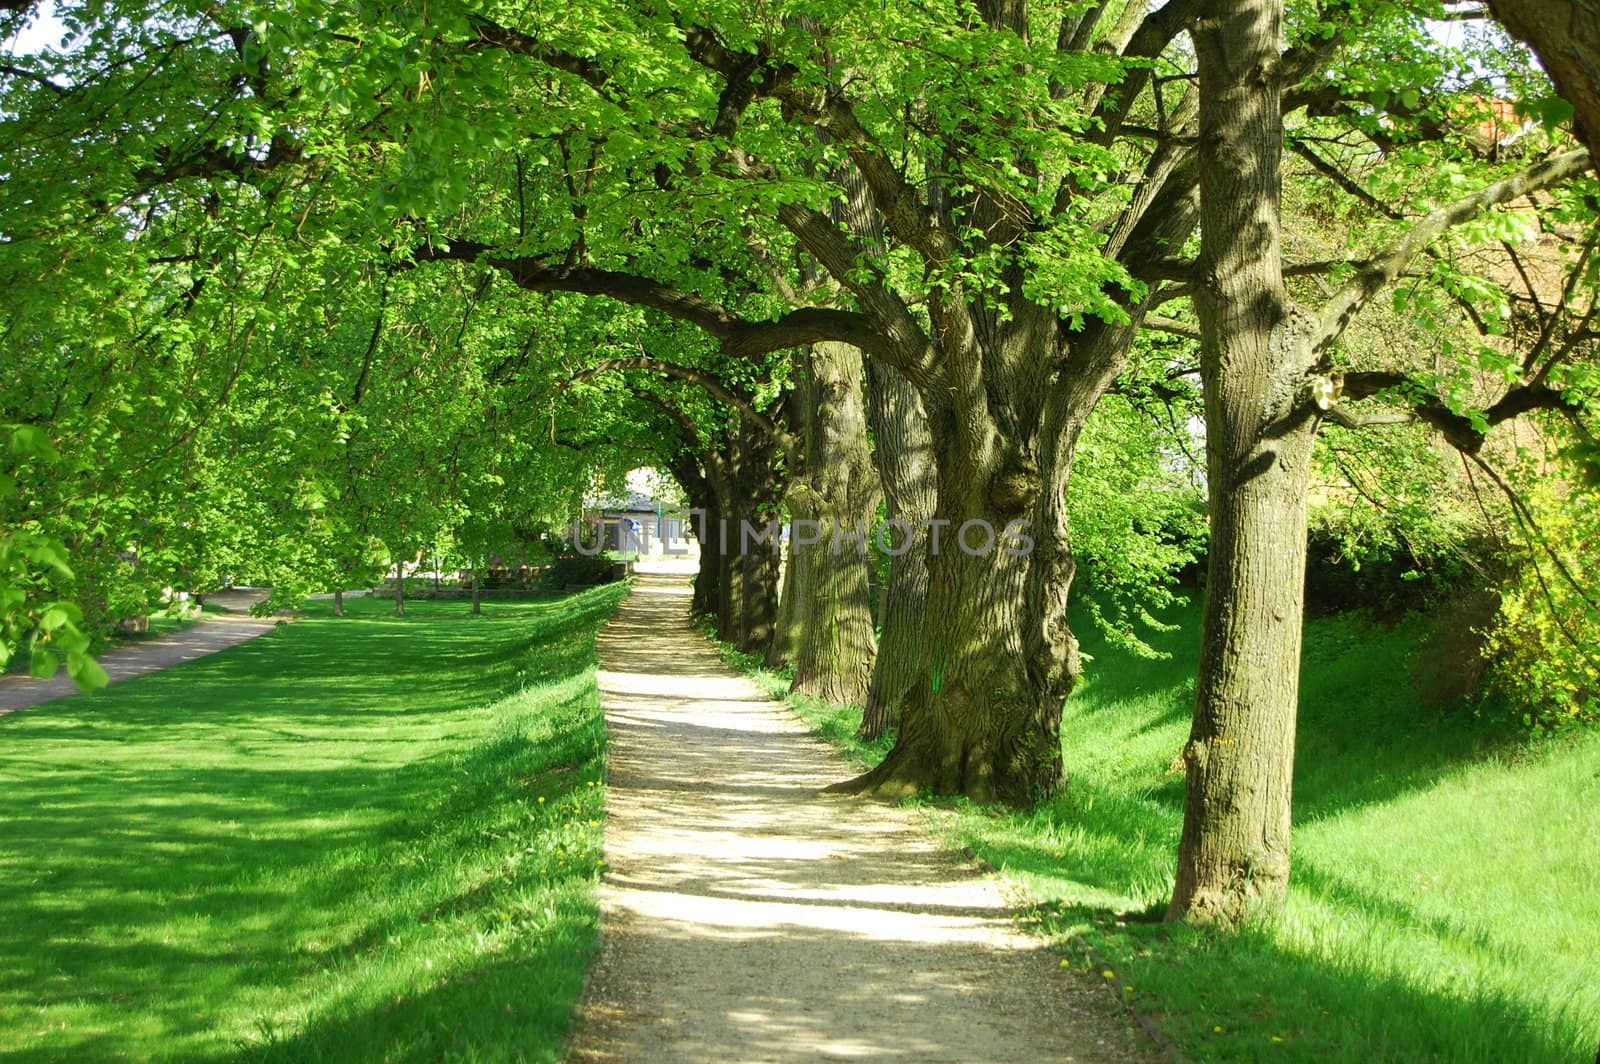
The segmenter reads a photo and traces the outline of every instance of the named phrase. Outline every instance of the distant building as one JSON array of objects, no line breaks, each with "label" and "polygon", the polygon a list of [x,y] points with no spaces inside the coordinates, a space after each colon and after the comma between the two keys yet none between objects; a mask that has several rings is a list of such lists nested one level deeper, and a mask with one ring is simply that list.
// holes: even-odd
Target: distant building
[{"label": "distant building", "polygon": [[586,501],[586,523],[591,531],[598,526],[602,549],[623,552],[635,552],[641,557],[659,557],[673,555],[697,558],[699,550],[690,516],[649,495],[631,493],[618,497],[599,497]]}]

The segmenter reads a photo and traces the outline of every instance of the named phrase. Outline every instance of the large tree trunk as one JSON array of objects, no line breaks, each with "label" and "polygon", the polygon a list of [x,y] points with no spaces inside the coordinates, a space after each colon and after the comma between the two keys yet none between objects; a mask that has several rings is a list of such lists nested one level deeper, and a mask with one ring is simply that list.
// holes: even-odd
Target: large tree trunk
[{"label": "large tree trunk", "polygon": [[[1018,445],[991,432],[982,450],[971,447],[973,437],[945,421],[954,411],[935,404],[931,432],[938,454],[937,504],[928,543],[929,586],[918,649],[918,671],[904,698],[902,720],[893,750],[875,770],[836,789],[894,798],[924,790],[1028,806],[1051,796],[1065,780],[1059,730],[1062,707],[1077,672],[1076,643],[1063,625],[1047,643],[1033,635],[1058,600],[1063,610],[1073,573],[1052,560],[1071,554],[1064,540],[1042,543],[1035,533],[1059,494],[1046,486],[1064,482],[1079,428],[1097,396],[1074,414],[1076,425],[1055,418],[1034,417],[1035,434],[1045,422],[1059,430],[1060,440],[1045,451],[1056,465],[1041,472],[1036,461],[1038,434]],[[1048,559],[1050,576],[1044,579],[1035,567]]]},{"label": "large tree trunk", "polygon": [[1574,106],[1577,131],[1596,164],[1600,166],[1600,0],[1489,0],[1488,7],[1511,34],[1531,45],[1562,95]]},{"label": "large tree trunk", "polygon": [[715,498],[705,532],[718,554],[718,585],[717,637],[747,653],[764,654],[773,633],[777,590],[774,569],[769,556],[777,544],[761,545],[746,542],[744,524],[762,528],[776,511],[778,481],[773,461],[773,444],[760,427],[743,420],[730,431],[729,444],[712,479]]},{"label": "large tree trunk", "polygon": [[852,543],[835,542],[835,536],[854,536],[854,523],[840,519],[837,514],[816,504],[816,497],[809,494],[805,497],[791,497],[791,620],[795,642],[792,659],[795,671],[792,691],[829,703],[861,703],[870,682],[874,649],[866,560]]},{"label": "large tree trunk", "polygon": [[881,635],[859,733],[864,738],[876,738],[899,725],[903,703],[919,673],[921,634],[928,591],[927,522],[936,508],[936,474],[926,414],[914,388],[895,370],[876,362],[870,368],[869,404],[875,447],[875,458],[885,498],[890,532],[884,535],[884,546],[891,552],[889,580],[880,619]]},{"label": "large tree trunk", "polygon": [[1185,754],[1187,795],[1176,885],[1168,918],[1234,925],[1256,906],[1282,901],[1289,876],[1291,793],[1305,562],[1306,499],[1316,411],[1297,391],[1309,360],[1282,278],[1279,237],[1279,161],[1283,145],[1278,86],[1269,74],[1281,49],[1282,0],[1214,0],[1194,36],[1199,56],[1203,238],[1195,304],[1201,321],[1211,522],[1208,581],[1194,722]]},{"label": "large tree trunk", "polygon": [[333,616],[341,618],[345,616],[342,589],[336,589],[333,595]]},{"label": "large tree trunk", "polygon": [[396,584],[395,615],[402,618],[405,614],[405,578],[403,561],[395,560]]},{"label": "large tree trunk", "polygon": [[861,353],[846,344],[824,343],[810,349],[800,383],[806,426],[804,445],[805,477],[791,482],[789,497],[794,530],[793,549],[799,565],[793,691],[824,701],[861,704],[866,699],[876,647],[871,614],[868,561],[863,540],[875,520],[880,488],[868,447]]},{"label": "large tree trunk", "polygon": [[[1091,320],[1072,333],[1066,345],[1051,310],[1017,299],[1006,313],[961,313],[955,291],[930,296],[930,313],[942,322],[941,339],[950,382],[919,385],[935,454],[940,544],[929,543],[929,585],[916,678],[905,697],[896,745],[878,768],[836,789],[894,797],[924,789],[1027,806],[1051,797],[1065,780],[1059,732],[1062,707],[1079,674],[1079,653],[1066,616],[1075,569],[1067,527],[1067,493],[1077,439],[1088,417],[1122,369],[1149,301],[1126,304],[1127,322]],[[1127,248],[1148,252],[1152,261],[1181,243],[1194,226],[1196,205],[1191,183],[1175,180],[1169,192],[1151,189],[1158,202],[1122,240]],[[974,557],[962,551],[956,537],[967,521],[995,531],[996,550]],[[1030,542],[1003,549],[1004,531],[1017,521]],[[974,214],[974,226],[1004,230],[995,218]],[[1015,292],[1024,287],[1020,268],[1011,281]]]},{"label": "large tree trunk", "polygon": [[471,607],[472,615],[477,616],[481,615],[481,588],[480,567],[475,563],[471,573]]},{"label": "large tree trunk", "polygon": [[[896,798],[928,789],[940,794],[963,794],[979,802],[1004,801],[1026,805],[1050,796],[1064,779],[1059,735],[1061,700],[1041,696],[1028,681],[1021,635],[1028,622],[1025,595],[1029,558],[997,550],[977,557],[966,554],[949,537],[965,522],[957,521],[943,532],[937,549],[930,544],[930,583],[919,653],[925,663],[903,701],[904,713],[894,748],[877,769],[836,789]],[[983,538],[978,532],[968,532],[972,544]],[[1004,528],[1005,514],[992,514]]]}]

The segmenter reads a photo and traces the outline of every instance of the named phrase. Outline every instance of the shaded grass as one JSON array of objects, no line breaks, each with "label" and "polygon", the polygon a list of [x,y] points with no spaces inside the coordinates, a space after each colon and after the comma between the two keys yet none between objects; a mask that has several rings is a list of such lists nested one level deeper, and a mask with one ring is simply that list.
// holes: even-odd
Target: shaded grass
[{"label": "shaded grass", "polygon": [[243,1058],[263,1060],[556,1059],[595,943],[595,883],[600,865],[602,729],[594,680],[594,634],[624,591],[617,585],[543,603],[485,603],[481,619],[459,603],[418,603],[397,620],[386,602],[350,599],[344,621],[314,602],[306,619],[213,657],[0,720],[0,1056],[22,1060]]},{"label": "shaded grass", "polygon": [[[1435,622],[1414,616],[1391,628],[1349,614],[1308,621],[1297,748],[1295,870],[1285,910],[1231,936],[1157,923],[1171,890],[1182,817],[1183,777],[1171,764],[1187,737],[1198,645],[1199,607],[1191,603],[1174,612],[1179,631],[1154,637],[1173,657],[1144,662],[1103,643],[1083,616],[1076,626],[1092,659],[1087,680],[1069,701],[1062,730],[1071,785],[1059,799],[1031,812],[985,810],[959,802],[937,820],[949,837],[997,867],[1038,910],[1041,930],[1080,965],[1100,973],[1191,1057],[1205,1060],[1592,1061],[1600,1034],[1600,733],[1536,741],[1508,734],[1458,708],[1428,705],[1410,680]],[[850,710],[836,710],[833,732],[853,729]]]}]

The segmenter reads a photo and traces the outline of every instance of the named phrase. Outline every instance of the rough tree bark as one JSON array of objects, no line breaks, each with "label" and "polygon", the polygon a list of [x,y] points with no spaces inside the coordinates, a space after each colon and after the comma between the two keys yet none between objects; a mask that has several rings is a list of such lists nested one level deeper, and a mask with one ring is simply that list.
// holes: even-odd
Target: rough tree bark
[{"label": "rough tree bark", "polygon": [[1574,105],[1576,129],[1594,161],[1600,165],[1600,0],[1489,0],[1488,6],[1497,20],[1514,36],[1531,45],[1562,95]]},{"label": "rough tree bark", "polygon": [[1199,923],[1234,924],[1256,905],[1278,903],[1286,891],[1290,862],[1290,810],[1305,563],[1306,499],[1317,417],[1305,394],[1309,328],[1290,303],[1282,272],[1280,232],[1282,121],[1276,63],[1281,50],[1282,0],[1213,0],[1193,34],[1199,62],[1202,244],[1194,302],[1201,323],[1210,517],[1209,570],[1194,721],[1186,749],[1187,793],[1177,881],[1168,916]]},{"label": "rough tree bark", "polygon": [[845,343],[814,344],[805,354],[801,378],[796,384],[805,418],[803,445],[804,476],[791,481],[787,497],[793,522],[791,544],[796,565],[793,608],[796,635],[792,691],[827,702],[860,704],[866,699],[876,648],[869,597],[868,566],[864,541],[849,538],[871,534],[881,490],[868,446],[861,352]]},{"label": "rough tree bark", "polygon": [[880,622],[881,635],[860,729],[863,738],[876,738],[899,725],[904,699],[915,682],[920,666],[921,635],[928,589],[927,523],[936,508],[936,481],[931,435],[919,395],[899,372],[879,361],[870,366],[869,406],[875,447],[874,458],[879,472],[891,531],[884,536],[891,554],[889,579]]}]

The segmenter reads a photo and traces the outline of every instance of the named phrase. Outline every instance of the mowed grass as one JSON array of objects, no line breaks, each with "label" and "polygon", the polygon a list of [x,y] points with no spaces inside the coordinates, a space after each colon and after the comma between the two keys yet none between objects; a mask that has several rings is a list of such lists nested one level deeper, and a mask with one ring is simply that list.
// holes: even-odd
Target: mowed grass
[{"label": "mowed grass", "polygon": [[[1187,739],[1199,632],[1198,607],[1177,610],[1180,631],[1158,638],[1171,659],[1145,662],[1102,643],[1082,616],[1076,626],[1093,658],[1086,681],[1069,701],[1062,731],[1071,786],[1061,798],[1028,814],[960,806],[937,818],[943,830],[997,867],[1038,907],[1041,927],[1076,965],[1112,987],[1194,1060],[1592,1062],[1600,1042],[1600,733],[1532,741],[1489,726],[1464,708],[1426,703],[1414,681],[1434,621],[1414,617],[1390,627],[1353,614],[1307,623],[1296,775],[1295,867],[1285,911],[1231,936],[1157,923],[1170,895],[1182,818],[1183,776],[1171,764]],[[849,734],[858,711],[805,707],[821,728]]]},{"label": "mowed grass", "polygon": [[0,1057],[19,1060],[204,1059],[361,1061],[407,1059],[548,1060],[557,1058],[596,938],[595,886],[601,861],[603,735],[594,680],[594,635],[623,592],[615,585],[553,601],[486,603],[480,619],[458,602],[416,602],[397,620],[388,601],[350,600],[343,621],[319,612],[220,655],[78,698],[0,718]]}]

